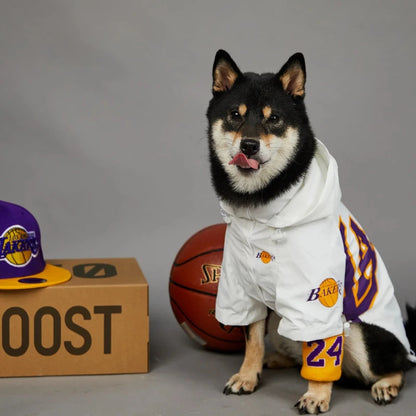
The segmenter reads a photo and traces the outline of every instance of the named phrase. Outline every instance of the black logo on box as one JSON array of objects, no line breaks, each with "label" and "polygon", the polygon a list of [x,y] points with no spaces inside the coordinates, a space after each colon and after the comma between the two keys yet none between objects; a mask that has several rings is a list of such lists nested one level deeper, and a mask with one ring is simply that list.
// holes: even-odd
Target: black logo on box
[{"label": "black logo on box", "polygon": [[113,277],[117,275],[116,267],[110,264],[98,263],[93,263],[91,264],[83,264],[77,265],[73,267],[73,274],[78,277],[83,278],[108,278]]}]

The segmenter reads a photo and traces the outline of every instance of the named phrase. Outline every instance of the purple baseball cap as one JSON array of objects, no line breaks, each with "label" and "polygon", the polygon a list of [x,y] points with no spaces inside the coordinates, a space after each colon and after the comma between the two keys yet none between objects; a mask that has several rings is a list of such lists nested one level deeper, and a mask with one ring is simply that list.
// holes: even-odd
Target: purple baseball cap
[{"label": "purple baseball cap", "polygon": [[24,289],[42,287],[59,284],[68,281],[71,277],[71,273],[65,269],[45,263],[41,246],[41,237],[39,225],[33,215],[26,209],[10,202],[0,201],[0,289]]}]

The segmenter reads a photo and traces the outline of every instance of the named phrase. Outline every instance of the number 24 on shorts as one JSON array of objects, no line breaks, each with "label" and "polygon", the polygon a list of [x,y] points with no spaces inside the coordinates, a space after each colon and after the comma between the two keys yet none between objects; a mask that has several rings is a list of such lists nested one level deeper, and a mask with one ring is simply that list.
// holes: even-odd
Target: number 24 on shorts
[{"label": "number 24 on shorts", "polygon": [[301,376],[307,380],[322,381],[337,381],[341,376],[341,369],[343,354],[343,335],[341,335],[309,342],[303,342],[303,364],[301,372]]}]

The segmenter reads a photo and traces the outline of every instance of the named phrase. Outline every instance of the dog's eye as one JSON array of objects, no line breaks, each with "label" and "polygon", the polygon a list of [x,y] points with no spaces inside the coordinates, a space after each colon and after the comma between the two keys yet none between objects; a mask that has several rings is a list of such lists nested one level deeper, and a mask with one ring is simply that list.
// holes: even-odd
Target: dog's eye
[{"label": "dog's eye", "polygon": [[234,121],[240,121],[242,117],[241,116],[238,110],[232,110],[230,113],[230,119]]},{"label": "dog's eye", "polygon": [[269,121],[273,123],[277,123],[281,120],[280,119],[279,115],[272,113],[274,114],[271,114],[268,120]]}]

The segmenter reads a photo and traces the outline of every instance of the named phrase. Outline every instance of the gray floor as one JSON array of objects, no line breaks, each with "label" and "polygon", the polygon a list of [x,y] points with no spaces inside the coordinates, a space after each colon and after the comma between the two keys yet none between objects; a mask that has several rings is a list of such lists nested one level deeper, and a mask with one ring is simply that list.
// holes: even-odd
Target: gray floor
[{"label": "gray floor", "polygon": [[[184,415],[195,416],[230,415],[249,416],[256,415],[297,415],[293,405],[306,389],[306,383],[298,374],[298,370],[265,370],[260,388],[251,396],[226,396],[221,393],[225,381],[241,364],[241,354],[230,355],[205,351],[193,343],[173,320],[170,310],[151,310],[151,348],[150,356],[151,370],[149,374],[125,375],[22,378],[0,379],[0,416],[64,416],[68,415],[99,416],[129,415],[169,416]],[[336,387],[334,391],[330,415],[414,415],[416,376],[415,370],[408,373],[407,382],[396,402],[390,406],[380,407],[373,403],[368,391],[348,390]]]}]

